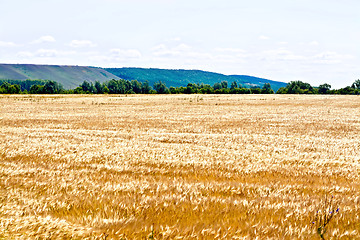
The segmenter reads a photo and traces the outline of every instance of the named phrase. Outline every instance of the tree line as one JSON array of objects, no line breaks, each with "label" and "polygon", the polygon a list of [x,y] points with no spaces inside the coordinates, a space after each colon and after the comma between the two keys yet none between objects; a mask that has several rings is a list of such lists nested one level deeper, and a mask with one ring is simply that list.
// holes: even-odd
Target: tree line
[{"label": "tree line", "polygon": [[348,86],[344,88],[336,89],[331,89],[331,85],[326,83],[324,84],[319,85],[319,87],[314,87],[307,83],[305,83],[301,81],[292,81],[285,87],[280,88],[276,93],[279,94],[331,94],[352,95],[359,95],[360,93],[360,81],[359,79],[354,81],[351,86]]},{"label": "tree line", "polygon": [[[82,94],[273,94],[275,93],[271,87],[270,83],[265,83],[261,88],[257,86],[246,88],[234,81],[229,86],[227,81],[218,82],[212,86],[208,84],[188,83],[186,87],[172,87],[168,88],[163,82],[159,81],[154,83],[153,88],[148,81],[140,82],[136,80],[113,79],[103,83],[96,81],[94,83],[85,81],[74,89],[65,90],[62,85],[54,81],[36,80],[28,80],[24,81],[16,80],[0,80],[0,94]],[[339,89],[332,89],[330,84],[323,84],[318,87],[314,87],[307,83],[300,81],[292,81],[277,91],[276,94],[349,94],[356,95],[360,94],[360,80],[356,80],[352,85]]]}]

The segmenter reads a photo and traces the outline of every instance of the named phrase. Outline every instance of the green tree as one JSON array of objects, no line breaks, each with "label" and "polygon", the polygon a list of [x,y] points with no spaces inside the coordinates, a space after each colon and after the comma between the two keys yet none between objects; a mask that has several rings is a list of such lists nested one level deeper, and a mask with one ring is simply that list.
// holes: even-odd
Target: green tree
[{"label": "green tree", "polygon": [[89,94],[90,93],[96,93],[96,89],[93,83],[91,81],[90,86]]},{"label": "green tree", "polygon": [[86,93],[84,92],[82,87],[78,86],[80,87],[78,87],[73,90],[74,94],[82,94]]},{"label": "green tree", "polygon": [[125,81],[121,79],[119,80],[112,79],[107,83],[107,87],[109,91],[110,94],[124,94],[126,92],[125,85]]},{"label": "green tree", "polygon": [[137,94],[142,92],[142,84],[136,80],[132,80],[131,83],[132,88],[133,92],[135,92]]},{"label": "green tree", "polygon": [[154,87],[155,91],[159,94],[165,94],[170,93],[168,89],[165,84],[166,83],[164,83],[160,81],[155,83],[154,82]]},{"label": "green tree", "polygon": [[8,92],[9,87],[11,86],[8,82],[4,82],[0,87],[0,94],[7,94]]},{"label": "green tree", "polygon": [[221,84],[221,88],[224,89],[228,88],[228,82],[226,81],[222,81]]},{"label": "green tree", "polygon": [[91,84],[89,82],[85,81],[79,86],[81,87],[83,92],[86,93],[91,93]]},{"label": "green tree", "polygon": [[356,80],[355,81],[352,85],[351,87],[355,89],[360,89],[360,79]]},{"label": "green tree", "polygon": [[169,90],[171,94],[178,94],[179,93],[177,88],[173,87],[170,87]]},{"label": "green tree", "polygon": [[110,93],[110,91],[106,85],[107,84],[103,84],[103,93],[106,94]]},{"label": "green tree", "polygon": [[262,88],[262,89],[261,93],[266,94],[273,94],[274,92],[272,88],[271,87],[270,83],[265,83]]},{"label": "green tree", "polygon": [[50,81],[46,82],[46,83],[43,88],[43,93],[46,94],[60,94],[62,92],[63,88],[60,84],[54,81]]},{"label": "green tree", "polygon": [[197,92],[197,86],[196,84],[188,83],[186,88],[185,91],[186,94],[192,94]]},{"label": "green tree", "polygon": [[30,93],[33,94],[39,94],[43,93],[43,90],[44,86],[42,85],[32,85],[30,88]]},{"label": "green tree", "polygon": [[149,86],[149,81],[145,81],[144,83],[143,81],[142,88],[142,93],[145,94],[149,94],[152,89],[150,85]]},{"label": "green tree", "polygon": [[95,86],[94,84],[95,89],[95,93],[98,94],[103,94],[104,92],[103,86],[99,81],[95,81]]},{"label": "green tree", "polygon": [[237,82],[235,81],[234,80],[231,84],[231,89],[239,88],[238,87]]},{"label": "green tree", "polygon": [[320,84],[318,91],[320,94],[327,94],[331,88],[331,85],[326,83],[321,85]]},{"label": "green tree", "polygon": [[132,85],[130,81],[128,80],[119,80],[121,81],[123,85],[125,90],[124,93],[131,94],[135,93],[134,92],[132,88]]},{"label": "green tree", "polygon": [[21,89],[20,85],[17,84],[13,84],[13,85],[7,82],[4,82],[0,87],[0,93],[5,94],[17,94],[21,93]]},{"label": "green tree", "polygon": [[250,89],[252,94],[258,94],[262,93],[262,90],[260,88],[256,87],[254,88],[252,88]]},{"label": "green tree", "polygon": [[288,89],[285,87],[280,87],[276,93],[277,94],[287,94],[288,93]]},{"label": "green tree", "polygon": [[355,89],[349,86],[347,86],[347,87],[339,89],[338,92],[343,95],[357,94],[357,90],[359,89]]},{"label": "green tree", "polygon": [[221,83],[217,83],[219,82],[215,83],[213,86],[213,89],[216,90],[223,88],[222,87]]},{"label": "green tree", "polygon": [[287,88],[286,93],[291,94],[313,94],[318,92],[308,83],[305,83],[301,81],[292,81],[286,85],[286,90]]}]

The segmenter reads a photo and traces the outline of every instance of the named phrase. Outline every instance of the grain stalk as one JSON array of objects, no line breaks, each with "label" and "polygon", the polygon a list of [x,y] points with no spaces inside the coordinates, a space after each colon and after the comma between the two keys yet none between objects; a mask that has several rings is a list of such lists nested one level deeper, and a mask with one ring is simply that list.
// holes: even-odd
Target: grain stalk
[{"label": "grain stalk", "polygon": [[339,211],[338,203],[334,202],[334,198],[332,195],[331,198],[326,197],[324,202],[320,203],[319,207],[317,207],[317,211],[315,215],[313,223],[316,229],[317,234],[319,235],[321,239],[325,239],[324,235],[327,231],[328,224]]}]

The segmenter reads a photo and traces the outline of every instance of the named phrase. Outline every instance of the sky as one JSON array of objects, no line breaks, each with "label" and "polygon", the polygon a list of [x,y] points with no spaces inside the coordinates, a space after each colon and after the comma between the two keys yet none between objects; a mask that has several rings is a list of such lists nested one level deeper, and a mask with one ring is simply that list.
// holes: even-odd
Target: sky
[{"label": "sky", "polygon": [[360,8],[360,0],[204,0],[30,0],[0,0],[0,63],[13,63],[71,65],[106,67],[134,67],[180,69],[196,69],[228,74],[250,75],[285,82],[300,80],[316,86],[325,83],[331,84],[333,88],[346,87],[360,77],[360,18],[358,12]]}]

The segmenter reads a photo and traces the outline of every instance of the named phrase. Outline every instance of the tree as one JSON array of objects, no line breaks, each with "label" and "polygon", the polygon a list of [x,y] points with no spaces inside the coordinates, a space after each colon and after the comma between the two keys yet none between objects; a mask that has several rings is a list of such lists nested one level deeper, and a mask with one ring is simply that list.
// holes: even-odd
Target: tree
[{"label": "tree", "polygon": [[214,89],[208,84],[204,84],[200,87],[202,88],[199,90],[200,93],[205,94],[210,94],[214,93]]},{"label": "tree", "polygon": [[221,83],[221,87],[224,89],[228,88],[228,82],[226,81],[222,81]]},{"label": "tree", "polygon": [[257,88],[251,88],[251,93],[254,94],[258,94],[262,93],[262,90],[260,88],[256,87]]},{"label": "tree", "polygon": [[110,91],[106,85],[107,84],[103,84],[103,92],[106,94],[110,93]]},{"label": "tree", "polygon": [[217,82],[217,83],[214,84],[213,87],[214,90],[217,90],[222,88],[222,85],[221,84]]},{"label": "tree", "polygon": [[238,87],[237,82],[235,81],[234,80],[231,84],[231,89],[239,88]]},{"label": "tree", "polygon": [[13,85],[7,82],[4,82],[0,87],[0,93],[5,94],[17,94],[21,93],[21,89],[20,85],[17,84],[13,84]]},{"label": "tree", "polygon": [[125,89],[125,81],[120,79],[120,80],[111,79],[107,84],[107,87],[109,91],[110,94],[124,94],[126,92]]},{"label": "tree", "polygon": [[280,87],[276,93],[277,94],[287,94],[288,93],[288,89],[285,87]]},{"label": "tree", "polygon": [[351,87],[355,89],[360,89],[360,79],[357,80],[353,83]]},{"label": "tree", "polygon": [[197,89],[197,85],[196,84],[188,83],[184,93],[189,94],[191,94],[196,93]]},{"label": "tree", "polygon": [[63,88],[60,84],[54,81],[50,81],[46,82],[46,83],[43,88],[43,93],[46,94],[58,94],[62,92]]},{"label": "tree", "polygon": [[120,80],[123,84],[125,91],[124,89],[124,93],[131,94],[135,93],[134,92],[132,89],[132,85],[130,81],[128,80]]},{"label": "tree", "polygon": [[137,94],[142,92],[142,87],[141,83],[136,80],[132,80],[131,83],[132,88],[133,92],[135,92]]},{"label": "tree", "polygon": [[34,85],[30,87],[30,93],[33,94],[39,94],[43,93],[43,90],[44,86],[40,85]]},{"label": "tree", "polygon": [[11,89],[9,93],[14,94],[18,94],[21,92],[21,88],[20,85],[16,84],[12,85],[11,84]]},{"label": "tree", "polygon": [[79,86],[80,87],[78,87],[73,90],[74,94],[84,94],[83,88]]},{"label": "tree", "polygon": [[149,81],[145,81],[142,85],[142,93],[145,94],[149,94],[152,89],[150,85],[149,86]]},{"label": "tree", "polygon": [[349,86],[347,86],[347,87],[339,89],[338,92],[343,95],[355,94],[356,92],[354,91],[357,91],[353,88]]},{"label": "tree", "polygon": [[[292,81],[286,85],[286,93],[290,94],[312,94],[317,93],[317,90],[312,87],[309,83],[305,83],[301,81]],[[282,89],[281,91],[283,93],[285,93]]]},{"label": "tree", "polygon": [[272,88],[271,87],[270,83],[265,83],[263,86],[261,93],[266,94],[273,94],[274,92]]},{"label": "tree", "polygon": [[93,83],[91,81],[90,86],[89,94],[90,93],[96,93],[96,89]]},{"label": "tree", "polygon": [[318,90],[320,94],[324,94],[329,93],[327,92],[331,89],[331,85],[326,83],[321,85],[320,85]]},{"label": "tree", "polygon": [[79,86],[83,89],[81,90],[86,93],[87,92],[90,90],[90,83],[86,81],[85,81]]},{"label": "tree", "polygon": [[155,83],[154,82],[154,87],[155,91],[159,94],[165,94],[170,93],[168,89],[165,84],[166,83],[164,83],[160,81]]},{"label": "tree", "polygon": [[171,94],[178,94],[179,93],[177,89],[178,88],[172,87],[170,87],[169,90]]},{"label": "tree", "polygon": [[8,82],[4,82],[0,87],[0,94],[7,94],[8,92],[9,87],[11,86]]},{"label": "tree", "polygon": [[95,89],[95,93],[98,94],[103,94],[104,92],[103,86],[99,81],[95,81],[95,86],[94,84]]}]

